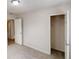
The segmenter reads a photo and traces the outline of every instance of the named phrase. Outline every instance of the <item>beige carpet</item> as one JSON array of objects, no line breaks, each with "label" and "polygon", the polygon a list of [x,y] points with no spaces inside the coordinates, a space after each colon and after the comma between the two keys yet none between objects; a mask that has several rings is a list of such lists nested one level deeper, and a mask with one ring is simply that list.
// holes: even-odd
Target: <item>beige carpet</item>
[{"label": "beige carpet", "polygon": [[64,59],[63,55],[61,53],[57,53],[53,52],[52,56],[51,54],[50,56],[43,53],[39,52],[35,50],[25,46],[21,46],[17,44],[12,44],[8,46],[8,52],[7,50],[8,56],[7,55],[8,58],[6,59]]}]

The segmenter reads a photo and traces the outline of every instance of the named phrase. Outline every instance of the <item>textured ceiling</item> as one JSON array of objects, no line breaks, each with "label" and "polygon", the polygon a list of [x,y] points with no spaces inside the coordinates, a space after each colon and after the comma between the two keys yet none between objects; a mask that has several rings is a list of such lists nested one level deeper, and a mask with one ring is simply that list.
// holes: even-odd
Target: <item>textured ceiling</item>
[{"label": "textured ceiling", "polygon": [[27,12],[34,10],[38,10],[38,9],[50,7],[58,4],[61,3],[67,2],[69,0],[21,0],[20,4],[18,6],[14,6],[11,2],[11,0],[7,0],[7,4],[8,12],[10,13],[19,14]]}]

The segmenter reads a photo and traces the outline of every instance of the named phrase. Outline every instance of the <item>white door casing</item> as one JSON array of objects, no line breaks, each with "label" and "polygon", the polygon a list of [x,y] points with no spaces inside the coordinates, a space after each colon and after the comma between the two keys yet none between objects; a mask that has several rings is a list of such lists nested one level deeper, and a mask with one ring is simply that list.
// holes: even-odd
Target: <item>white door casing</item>
[{"label": "white door casing", "polygon": [[65,59],[71,59],[70,54],[70,12],[71,11],[67,10],[65,22]]}]

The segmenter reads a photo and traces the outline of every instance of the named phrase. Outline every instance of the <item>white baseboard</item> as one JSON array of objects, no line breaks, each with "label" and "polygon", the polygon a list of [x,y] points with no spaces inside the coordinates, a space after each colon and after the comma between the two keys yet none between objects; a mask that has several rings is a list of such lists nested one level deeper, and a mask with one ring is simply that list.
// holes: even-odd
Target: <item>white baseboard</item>
[{"label": "white baseboard", "polygon": [[23,45],[36,50],[42,53],[49,55],[51,55],[51,53],[47,51],[45,51],[36,47],[33,46],[29,44],[23,44]]}]

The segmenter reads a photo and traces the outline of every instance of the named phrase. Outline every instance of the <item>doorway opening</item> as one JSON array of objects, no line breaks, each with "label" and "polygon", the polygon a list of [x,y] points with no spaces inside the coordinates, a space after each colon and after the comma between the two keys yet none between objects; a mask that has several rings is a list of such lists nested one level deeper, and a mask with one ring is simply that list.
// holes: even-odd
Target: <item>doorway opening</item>
[{"label": "doorway opening", "polygon": [[14,24],[14,20],[12,19],[10,20],[8,20],[7,23],[7,29],[8,41],[8,45],[16,43],[15,42],[15,31],[14,27],[15,29]]},{"label": "doorway opening", "polygon": [[50,18],[51,24],[51,54],[55,52],[56,53],[62,55],[65,59],[65,15],[63,14],[59,15],[57,15],[51,16],[51,20]]},{"label": "doorway opening", "polygon": [[17,44],[22,45],[23,42],[22,37],[22,19],[18,19],[20,18],[14,20],[14,19],[7,20],[7,29],[8,41],[8,45],[16,43]]}]

